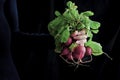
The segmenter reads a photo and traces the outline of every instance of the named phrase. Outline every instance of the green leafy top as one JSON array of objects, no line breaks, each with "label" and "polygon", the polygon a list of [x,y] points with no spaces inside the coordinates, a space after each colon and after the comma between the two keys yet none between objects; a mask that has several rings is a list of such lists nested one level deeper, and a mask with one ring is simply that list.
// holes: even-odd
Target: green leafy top
[{"label": "green leafy top", "polygon": [[91,16],[92,16],[95,14],[91,11],[87,11],[79,13],[80,12],[76,9],[79,8],[75,5],[76,4],[70,1],[68,1],[66,5],[67,5],[67,9],[66,7],[64,13],[61,14],[59,11],[55,11],[55,13],[56,17],[51,21],[50,21],[48,25],[48,29],[50,33],[54,38],[56,47],[55,50],[57,53],[61,53],[62,47],[61,48],[61,43],[65,43],[68,39],[71,33],[75,31],[76,30],[81,31],[79,30],[86,29],[87,33],[87,35],[89,38],[89,39],[86,43],[86,44],[84,45],[89,46],[93,49],[93,55],[99,55],[103,53],[102,48],[102,46],[98,43],[94,41],[92,41],[93,35],[93,34],[97,34],[99,31],[100,23],[96,21],[91,20],[90,17]]}]

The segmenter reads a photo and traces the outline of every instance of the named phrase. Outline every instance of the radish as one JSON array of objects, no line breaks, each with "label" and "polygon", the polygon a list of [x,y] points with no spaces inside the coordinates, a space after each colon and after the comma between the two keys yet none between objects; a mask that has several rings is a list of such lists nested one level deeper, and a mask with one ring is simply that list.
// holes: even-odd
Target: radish
[{"label": "radish", "polygon": [[62,51],[61,54],[62,55],[67,55],[71,52],[70,51],[69,49],[65,47]]},{"label": "radish", "polygon": [[69,60],[73,60],[72,53],[69,53],[67,56],[68,61]]},{"label": "radish", "polygon": [[80,60],[84,57],[86,50],[87,49],[83,46],[80,45],[76,47],[75,48],[72,54],[72,55],[74,59]]},{"label": "radish", "polygon": [[65,46],[69,46],[72,42],[72,38],[70,36],[65,44]]},{"label": "radish", "polygon": [[84,54],[88,56],[92,54],[92,49],[91,48],[87,46],[86,49],[86,53]]}]

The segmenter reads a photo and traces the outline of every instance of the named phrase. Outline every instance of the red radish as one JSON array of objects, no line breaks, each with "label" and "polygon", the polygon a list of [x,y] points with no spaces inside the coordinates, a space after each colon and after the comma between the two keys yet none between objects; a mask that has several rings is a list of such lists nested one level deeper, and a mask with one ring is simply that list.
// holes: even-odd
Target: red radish
[{"label": "red radish", "polygon": [[92,49],[90,47],[86,47],[86,51],[85,55],[91,55],[92,53]]},{"label": "red radish", "polygon": [[68,61],[69,60],[73,60],[72,53],[69,53],[67,56]]},{"label": "red radish", "polygon": [[68,55],[70,52],[71,51],[67,48],[64,48],[61,53],[61,55]]},{"label": "red radish", "polygon": [[65,46],[69,46],[72,42],[72,38],[70,36],[65,44]]},{"label": "red radish", "polygon": [[73,52],[73,55],[72,55],[74,59],[77,59],[78,60],[83,58],[85,54],[86,50],[87,49],[83,46],[80,46],[80,45],[76,47],[75,48]]}]

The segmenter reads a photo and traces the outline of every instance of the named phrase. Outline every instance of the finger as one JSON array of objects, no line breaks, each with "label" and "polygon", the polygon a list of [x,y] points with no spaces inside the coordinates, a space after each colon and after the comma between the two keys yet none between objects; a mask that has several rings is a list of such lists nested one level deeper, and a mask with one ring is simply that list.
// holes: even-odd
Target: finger
[{"label": "finger", "polygon": [[84,43],[87,42],[87,39],[83,39],[81,40],[77,40],[76,43],[82,46],[84,46]]},{"label": "finger", "polygon": [[74,37],[78,35],[78,31],[77,30],[75,31],[71,34],[71,37]]},{"label": "finger", "polygon": [[87,35],[81,35],[73,37],[73,39],[78,40],[86,39],[87,37]]},{"label": "finger", "polygon": [[80,31],[79,30],[78,35],[82,35],[86,34],[86,30],[84,29]]}]

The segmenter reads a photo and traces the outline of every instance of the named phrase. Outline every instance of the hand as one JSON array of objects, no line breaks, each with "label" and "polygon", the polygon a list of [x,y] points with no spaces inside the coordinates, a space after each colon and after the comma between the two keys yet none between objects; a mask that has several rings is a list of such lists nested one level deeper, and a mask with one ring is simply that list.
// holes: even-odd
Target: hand
[{"label": "hand", "polygon": [[73,39],[76,40],[76,43],[82,46],[84,46],[84,44],[87,40],[87,35],[85,29],[84,29],[80,31],[78,31],[76,30],[72,35]]}]

